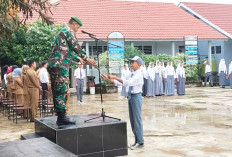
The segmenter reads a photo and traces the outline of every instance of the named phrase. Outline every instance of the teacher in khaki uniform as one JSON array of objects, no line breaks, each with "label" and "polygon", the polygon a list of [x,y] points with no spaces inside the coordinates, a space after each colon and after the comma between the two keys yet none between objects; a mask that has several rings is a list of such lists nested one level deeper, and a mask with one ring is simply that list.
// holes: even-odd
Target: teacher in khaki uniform
[{"label": "teacher in khaki uniform", "polygon": [[34,120],[37,116],[38,101],[39,95],[39,90],[42,90],[41,86],[39,84],[38,80],[36,76],[35,70],[36,66],[36,62],[34,60],[30,60],[28,64],[29,65],[29,69],[27,71],[26,76],[28,80],[27,81],[28,90],[29,96],[29,100],[32,110],[32,117],[31,121],[33,122]]}]

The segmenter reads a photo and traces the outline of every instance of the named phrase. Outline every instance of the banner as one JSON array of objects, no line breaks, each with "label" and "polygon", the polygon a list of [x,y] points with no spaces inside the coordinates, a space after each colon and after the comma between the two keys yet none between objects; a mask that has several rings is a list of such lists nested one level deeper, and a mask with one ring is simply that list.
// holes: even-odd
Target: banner
[{"label": "banner", "polygon": [[112,73],[117,74],[121,73],[121,68],[123,67],[124,61],[124,36],[119,32],[112,32],[108,37],[108,48],[109,66],[109,72]]},{"label": "banner", "polygon": [[186,60],[186,64],[198,64],[198,37],[194,36],[186,36],[185,38],[184,36],[185,44],[185,52]]}]

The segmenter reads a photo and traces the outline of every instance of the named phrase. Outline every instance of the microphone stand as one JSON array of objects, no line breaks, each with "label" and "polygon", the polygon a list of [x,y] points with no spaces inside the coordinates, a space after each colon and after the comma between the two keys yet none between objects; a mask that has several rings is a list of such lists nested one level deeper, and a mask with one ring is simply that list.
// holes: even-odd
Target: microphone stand
[{"label": "microphone stand", "polygon": [[[102,110],[101,111],[101,115],[90,119],[83,121],[86,122],[91,121],[99,118],[103,118],[103,123],[105,120],[105,118],[109,118],[121,121],[121,119],[116,118],[108,116],[106,114],[104,110],[103,103],[102,87],[101,76],[100,68],[99,65],[100,65],[99,62],[99,58],[98,45],[98,41],[102,41],[106,43],[108,43],[104,41],[99,39],[100,38],[96,38],[95,35],[89,33],[89,35],[88,33],[89,37],[95,40],[96,49],[97,57],[98,67],[97,67],[99,74],[99,81],[100,87],[101,103]],[[112,44],[112,45],[116,46],[120,47],[117,45]]]}]

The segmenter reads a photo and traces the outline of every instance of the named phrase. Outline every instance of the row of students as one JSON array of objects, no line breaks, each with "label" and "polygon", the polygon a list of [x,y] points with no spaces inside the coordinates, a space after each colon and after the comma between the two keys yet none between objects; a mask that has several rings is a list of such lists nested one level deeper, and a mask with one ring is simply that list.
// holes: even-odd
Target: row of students
[{"label": "row of students", "polygon": [[[230,87],[232,90],[232,61],[229,65],[229,69],[227,71],[226,62],[225,64],[225,59],[221,59],[219,63],[218,71],[219,77],[219,84],[220,88],[225,88],[226,84],[226,79],[229,78],[230,80]],[[210,71],[211,72],[210,66],[209,66],[207,62],[205,62],[206,66],[206,73]],[[207,75],[206,74],[207,79],[208,77],[212,80],[210,82],[211,84],[212,87],[213,85],[212,77]]]},{"label": "row of students", "polygon": [[[176,72],[174,68],[171,61],[169,61],[167,66],[165,68],[164,63],[165,62],[159,61],[157,61],[155,66],[154,66],[153,62],[149,63],[147,70],[144,62],[140,69],[144,78],[143,92],[143,96],[151,97],[165,95],[171,96],[175,94],[175,81],[176,79],[177,90],[177,94],[180,95],[185,95],[185,70],[182,63],[179,64],[176,70]],[[130,78],[131,73],[129,69],[127,64],[125,64],[121,77],[122,79],[126,79]],[[122,90],[121,95],[127,97],[128,95],[128,87],[122,87]]]}]

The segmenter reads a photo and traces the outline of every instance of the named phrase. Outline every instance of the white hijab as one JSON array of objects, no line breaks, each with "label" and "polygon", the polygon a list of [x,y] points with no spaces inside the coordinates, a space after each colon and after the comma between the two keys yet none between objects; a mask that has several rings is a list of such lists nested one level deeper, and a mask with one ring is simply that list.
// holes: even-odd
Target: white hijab
[{"label": "white hijab", "polygon": [[176,71],[177,78],[180,74],[180,76],[185,78],[185,70],[183,66],[183,63],[181,67],[180,65],[181,63],[179,63],[177,68]]},{"label": "white hijab", "polygon": [[159,73],[160,78],[162,74],[160,63],[159,59],[158,61],[157,59],[155,69],[155,73]]},{"label": "white hijab", "polygon": [[225,59],[221,59],[219,65],[219,74],[222,70],[224,73],[227,73],[227,67],[226,69]]},{"label": "white hijab", "polygon": [[[148,75],[152,80],[153,82],[155,78],[155,75],[154,64],[151,62],[150,61],[147,71],[147,77],[148,79]],[[153,65],[153,67],[150,66]]]},{"label": "white hijab", "polygon": [[167,75],[174,75],[174,79],[176,76],[175,77],[175,72],[172,61],[170,66],[168,61],[168,63],[166,67],[165,74],[165,78],[167,78]]},{"label": "white hijab", "polygon": [[231,63],[229,65],[229,74],[231,74],[232,72],[232,60]]},{"label": "white hijab", "polygon": [[[143,77],[147,79],[146,75],[146,71],[147,71],[145,63],[144,62],[140,67],[140,69],[143,75]],[[144,64],[144,66],[142,65]]]},{"label": "white hijab", "polygon": [[131,73],[129,69],[128,64],[123,65],[127,67],[127,71],[124,66],[121,72],[121,78],[123,79],[127,79],[127,77],[130,77]]}]

